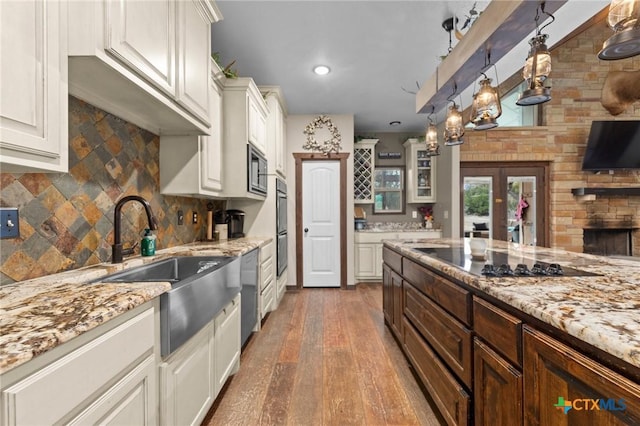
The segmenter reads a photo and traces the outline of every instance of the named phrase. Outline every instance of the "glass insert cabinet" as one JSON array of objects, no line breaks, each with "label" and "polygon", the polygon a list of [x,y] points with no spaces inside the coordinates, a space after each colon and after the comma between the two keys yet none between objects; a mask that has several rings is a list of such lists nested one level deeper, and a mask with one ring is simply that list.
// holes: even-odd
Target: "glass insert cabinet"
[{"label": "glass insert cabinet", "polygon": [[373,212],[376,214],[392,213],[396,214],[400,213],[404,213],[404,168],[400,167],[377,167],[374,172],[374,207]]},{"label": "glass insert cabinet", "polygon": [[431,203],[436,202],[436,157],[428,157],[425,142],[415,138],[410,138],[403,144],[405,150],[407,181],[406,185],[407,203]]}]

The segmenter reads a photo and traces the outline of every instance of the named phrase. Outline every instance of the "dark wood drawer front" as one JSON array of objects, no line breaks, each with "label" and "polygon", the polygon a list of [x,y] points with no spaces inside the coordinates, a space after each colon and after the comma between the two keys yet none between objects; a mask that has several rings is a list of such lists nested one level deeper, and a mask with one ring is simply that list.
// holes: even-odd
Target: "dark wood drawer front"
[{"label": "dark wood drawer front", "polygon": [[405,351],[422,382],[438,407],[448,425],[467,425],[469,421],[471,398],[464,388],[446,368],[423,340],[413,326],[404,318],[405,323],[403,328],[405,335]]},{"label": "dark wood drawer front", "polygon": [[397,272],[397,273],[402,274],[402,256],[399,254],[386,247],[383,247],[383,262],[387,264],[391,268]]},{"label": "dark wood drawer front", "polygon": [[471,388],[472,384],[472,332],[405,281],[405,315],[430,344],[462,382]]},{"label": "dark wood drawer front", "polygon": [[429,271],[425,268],[406,258],[403,258],[403,274],[405,279],[447,311],[465,324],[470,326],[471,322],[471,294],[455,284],[451,283]]},{"label": "dark wood drawer front", "polygon": [[522,321],[505,312],[486,301],[477,297],[473,297],[473,311],[474,329],[479,337],[480,337],[511,362],[518,366],[522,366]]}]

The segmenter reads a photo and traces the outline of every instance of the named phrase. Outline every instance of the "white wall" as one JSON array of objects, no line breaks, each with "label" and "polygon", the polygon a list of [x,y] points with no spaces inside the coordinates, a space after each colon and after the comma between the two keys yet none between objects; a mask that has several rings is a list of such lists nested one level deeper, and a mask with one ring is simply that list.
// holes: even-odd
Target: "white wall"
[{"label": "white wall", "polygon": [[[305,127],[320,114],[313,115],[288,115],[286,126],[287,182],[288,222],[288,286],[296,286],[296,280],[296,215],[297,207],[295,203],[296,186],[295,177],[295,162],[292,153],[309,153],[302,148],[307,138],[303,133]],[[340,132],[342,140],[342,148],[340,152],[350,152],[347,162],[346,191],[347,210],[345,214],[347,222],[346,230],[347,258],[343,263],[347,268],[347,285],[354,285],[354,237],[353,214],[353,182],[354,176],[353,157],[354,123],[353,115],[335,115],[327,114]],[[321,141],[329,139],[329,133],[324,129],[316,129],[316,140]]]}]

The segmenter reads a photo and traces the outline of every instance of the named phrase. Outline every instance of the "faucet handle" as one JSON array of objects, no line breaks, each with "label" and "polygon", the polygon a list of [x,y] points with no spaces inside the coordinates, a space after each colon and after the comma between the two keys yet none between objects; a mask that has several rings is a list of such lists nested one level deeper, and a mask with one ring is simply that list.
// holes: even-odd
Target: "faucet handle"
[{"label": "faucet handle", "polygon": [[130,255],[134,253],[135,249],[138,245],[138,242],[135,242],[130,248],[122,250],[122,255]]}]

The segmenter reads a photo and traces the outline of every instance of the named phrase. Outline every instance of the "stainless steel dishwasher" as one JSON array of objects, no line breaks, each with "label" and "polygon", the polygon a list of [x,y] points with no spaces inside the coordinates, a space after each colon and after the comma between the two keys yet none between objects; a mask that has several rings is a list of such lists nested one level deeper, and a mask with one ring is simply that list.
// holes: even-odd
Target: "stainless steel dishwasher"
[{"label": "stainless steel dishwasher", "polygon": [[255,249],[242,256],[240,269],[241,293],[241,344],[244,345],[256,326],[258,318],[258,261],[259,249]]}]

